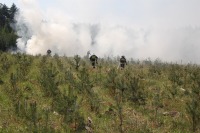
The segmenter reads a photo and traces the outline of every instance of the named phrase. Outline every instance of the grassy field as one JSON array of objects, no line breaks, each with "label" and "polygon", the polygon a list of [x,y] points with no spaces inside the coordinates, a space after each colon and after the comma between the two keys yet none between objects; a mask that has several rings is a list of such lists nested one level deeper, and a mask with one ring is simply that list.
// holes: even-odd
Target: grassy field
[{"label": "grassy field", "polygon": [[130,60],[124,70],[117,69],[118,61],[117,59],[104,58],[99,60],[98,68],[93,69],[90,63],[87,59],[75,57],[43,56],[39,55],[35,56],[20,54],[0,53],[0,132],[19,133],[74,133],[72,132],[81,133],[89,132],[100,133],[179,133],[200,132],[200,66],[193,64],[186,64],[164,63],[159,60],[152,61],[150,60],[141,61],[137,60]]}]

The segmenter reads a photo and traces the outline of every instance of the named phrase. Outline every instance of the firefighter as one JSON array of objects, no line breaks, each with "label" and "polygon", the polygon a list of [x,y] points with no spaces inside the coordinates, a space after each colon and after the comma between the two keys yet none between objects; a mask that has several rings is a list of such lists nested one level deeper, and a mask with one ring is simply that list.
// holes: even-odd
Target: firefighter
[{"label": "firefighter", "polygon": [[51,55],[51,50],[49,48],[47,51],[47,55]]},{"label": "firefighter", "polygon": [[98,61],[98,57],[94,54],[89,57],[91,58],[89,58],[93,67],[94,69],[97,63],[98,65],[97,59]]},{"label": "firefighter", "polygon": [[121,56],[120,61],[120,68],[123,69],[126,67],[124,66],[128,64],[127,63],[125,56]]}]

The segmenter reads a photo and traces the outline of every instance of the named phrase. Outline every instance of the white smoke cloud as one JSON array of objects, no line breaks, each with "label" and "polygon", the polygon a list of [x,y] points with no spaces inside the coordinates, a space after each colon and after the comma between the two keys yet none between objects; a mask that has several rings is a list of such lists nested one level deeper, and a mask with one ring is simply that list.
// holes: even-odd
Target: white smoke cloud
[{"label": "white smoke cloud", "polygon": [[[200,51],[200,28],[193,26],[180,26],[176,28],[176,24],[171,24],[174,26],[165,25],[164,21],[156,19],[150,20],[153,26],[141,28],[138,24],[122,23],[114,16],[110,14],[106,16],[113,17],[114,21],[108,21],[106,17],[101,19],[106,21],[101,21],[99,17],[99,22],[95,21],[91,21],[87,18],[92,18],[96,15],[100,15],[99,11],[91,13],[90,15],[85,15],[85,21],[80,21],[74,17],[69,15],[69,12],[53,8],[49,8],[46,10],[41,10],[36,0],[21,0],[21,11],[17,18],[17,27],[18,33],[21,37],[18,41],[17,45],[20,50],[32,55],[41,54],[46,54],[46,52],[49,48],[55,54],[71,56],[77,54],[84,56],[89,50],[101,57],[107,55],[112,56],[125,55],[126,57],[144,59],[149,58],[154,59],[159,58],[165,61],[178,61],[200,63],[200,58],[197,56]],[[86,4],[94,4],[92,11],[99,6],[98,5],[103,3],[97,0],[97,4],[96,4],[90,0],[87,0]],[[84,14],[89,14],[90,10],[86,9],[79,3],[78,6]],[[67,4],[71,4],[81,2],[78,0]],[[155,26],[155,21],[159,21],[158,26]],[[79,16],[80,11],[75,15]],[[146,5],[147,8],[153,6]],[[173,22],[169,19],[169,23]],[[23,25],[26,24],[27,28]],[[119,21],[119,24],[115,23]]]}]

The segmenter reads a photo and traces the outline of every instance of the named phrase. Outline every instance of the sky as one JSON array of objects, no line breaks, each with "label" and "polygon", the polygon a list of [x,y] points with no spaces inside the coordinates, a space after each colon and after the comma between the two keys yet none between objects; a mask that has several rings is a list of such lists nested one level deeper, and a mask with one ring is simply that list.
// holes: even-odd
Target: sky
[{"label": "sky", "polygon": [[146,26],[150,27],[163,26],[171,27],[192,26],[199,26],[200,19],[198,13],[200,10],[199,6],[200,2],[199,0],[1,0],[1,3],[5,3],[7,5],[11,5],[14,3],[23,10],[24,3],[27,3],[33,1],[37,1],[37,5],[45,12],[52,9],[62,11],[69,17],[74,21],[91,22],[105,22],[117,24],[129,24],[139,26]]},{"label": "sky", "polygon": [[[22,37],[18,41],[18,48],[29,54],[45,54],[48,48],[53,49],[54,53],[69,55],[69,56],[77,54],[84,56],[88,50],[101,56],[109,55],[110,56],[124,55],[128,57],[143,59],[150,58],[154,59],[159,58],[168,61],[177,61],[200,63],[200,58],[197,56],[200,51],[200,15],[199,0],[12,0],[1,0],[0,3],[4,3],[9,6],[14,2],[20,9],[20,14],[16,16],[18,33]],[[29,29],[26,33],[22,25],[24,20]]]}]

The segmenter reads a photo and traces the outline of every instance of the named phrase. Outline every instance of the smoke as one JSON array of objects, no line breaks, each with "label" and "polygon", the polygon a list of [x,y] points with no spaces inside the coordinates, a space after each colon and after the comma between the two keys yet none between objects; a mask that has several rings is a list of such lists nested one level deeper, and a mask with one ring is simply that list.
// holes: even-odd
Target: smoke
[{"label": "smoke", "polygon": [[[51,49],[52,53],[55,54],[71,56],[78,54],[82,56],[86,55],[87,51],[90,51],[100,57],[124,55],[129,58],[140,59],[145,59],[149,58],[154,59],[159,58],[164,61],[171,61],[200,63],[200,58],[197,56],[200,51],[200,28],[191,26],[183,26],[176,28],[167,26],[164,28],[160,26],[147,27],[143,28],[135,25],[127,24],[125,27],[124,24],[116,24],[116,22],[111,23],[106,21],[102,22],[96,22],[92,21],[90,22],[76,21],[72,19],[72,17],[61,10],[51,8],[45,11],[41,9],[35,0],[21,0],[21,12],[16,16],[17,24],[16,26],[17,32],[20,37],[17,41],[17,45],[20,51],[33,55],[40,54],[46,54],[47,49]],[[99,0],[97,4],[101,4]]]}]

